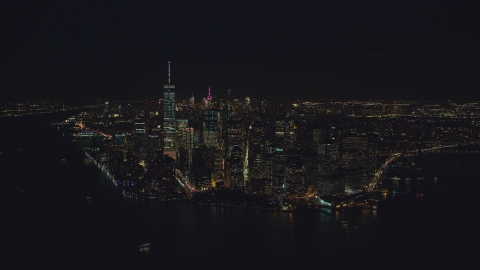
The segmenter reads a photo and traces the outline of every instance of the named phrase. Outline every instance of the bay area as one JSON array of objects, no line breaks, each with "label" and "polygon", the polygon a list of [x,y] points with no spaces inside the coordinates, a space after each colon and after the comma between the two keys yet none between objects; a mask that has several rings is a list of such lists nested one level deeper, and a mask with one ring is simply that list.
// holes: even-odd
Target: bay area
[{"label": "bay area", "polygon": [[[477,194],[479,189],[480,153],[462,153],[423,154],[403,158],[402,162],[421,166],[423,180],[395,183],[391,180],[384,180],[385,188],[389,190],[380,201],[378,209],[359,212],[298,212],[288,213],[202,207],[183,201],[142,201],[123,196],[104,172],[94,165],[84,163],[85,157],[78,144],[72,142],[70,136],[54,129],[49,123],[69,118],[68,112],[7,118],[0,118],[0,176],[2,196],[2,269],[178,269],[193,268],[228,269],[253,268],[280,269],[306,267],[333,269],[379,267],[398,269],[443,266],[449,268],[464,266],[471,268],[478,263],[474,258],[478,250]],[[421,199],[393,197],[393,189],[421,189],[424,195]],[[346,220],[359,228],[348,232],[341,223]],[[140,251],[138,245],[149,242],[151,246],[148,251]]]}]

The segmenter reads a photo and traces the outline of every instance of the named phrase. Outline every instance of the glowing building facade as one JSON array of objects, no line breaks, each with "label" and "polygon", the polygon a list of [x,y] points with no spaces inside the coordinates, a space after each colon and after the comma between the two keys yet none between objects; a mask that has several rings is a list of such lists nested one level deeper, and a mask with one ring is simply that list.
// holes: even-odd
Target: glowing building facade
[{"label": "glowing building facade", "polygon": [[175,107],[175,85],[171,85],[170,74],[170,60],[168,63],[168,84],[164,85],[163,99],[164,111],[163,138],[164,154],[176,159],[176,130]]}]

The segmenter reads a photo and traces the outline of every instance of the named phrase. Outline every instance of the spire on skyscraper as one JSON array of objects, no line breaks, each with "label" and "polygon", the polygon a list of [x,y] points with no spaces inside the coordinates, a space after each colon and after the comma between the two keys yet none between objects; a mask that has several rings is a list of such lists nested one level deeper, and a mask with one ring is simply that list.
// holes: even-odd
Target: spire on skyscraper
[{"label": "spire on skyscraper", "polygon": [[168,84],[170,85],[171,82],[170,77],[170,60],[168,60]]},{"label": "spire on skyscraper", "polygon": [[210,86],[209,86],[207,98],[208,101],[211,101],[212,99],[212,97],[210,93]]}]

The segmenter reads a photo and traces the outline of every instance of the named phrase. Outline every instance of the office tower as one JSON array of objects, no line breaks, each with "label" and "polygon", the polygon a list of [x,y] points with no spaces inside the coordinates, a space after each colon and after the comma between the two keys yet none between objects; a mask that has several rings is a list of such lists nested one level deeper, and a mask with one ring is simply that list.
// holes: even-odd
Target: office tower
[{"label": "office tower", "polygon": [[135,149],[138,153],[139,160],[139,164],[146,165],[148,161],[148,137],[146,125],[145,120],[142,118],[136,118],[134,121],[134,127],[135,145]]},{"label": "office tower", "polygon": [[192,95],[189,99],[189,104],[192,109],[193,107],[194,109],[195,105],[194,95],[192,91]]},{"label": "office tower", "polygon": [[275,122],[275,132],[276,142],[281,144],[284,150],[288,151],[294,148],[296,139],[296,130],[297,128],[293,120],[280,120]]},{"label": "office tower", "polygon": [[188,120],[186,119],[176,119],[176,143],[177,149],[180,148],[186,149],[186,131],[188,124]]},{"label": "office tower", "polygon": [[122,106],[120,103],[117,107],[117,112],[120,117],[122,117]]},{"label": "office tower", "polygon": [[211,147],[215,149],[219,148],[219,112],[216,110],[207,110],[204,112],[203,127],[203,144],[209,147]]},{"label": "office tower", "polygon": [[209,148],[205,146],[203,146],[194,149],[193,152],[194,152],[192,160],[192,170],[190,176],[190,178],[194,180],[195,185],[198,190],[206,190],[210,188],[212,183],[211,179],[212,175],[211,169],[209,167],[208,152]]},{"label": "office tower", "polygon": [[157,152],[161,150],[161,144],[160,135],[158,130],[149,130],[148,135],[148,160],[151,161],[155,154]]},{"label": "office tower", "polygon": [[284,125],[285,130],[284,141],[284,146],[286,152],[295,148],[296,139],[297,131],[297,127],[294,122],[294,120],[288,120],[290,121],[285,121],[285,127]]},{"label": "office tower", "polygon": [[216,149],[218,150],[215,150],[214,163],[214,167],[213,171],[215,175],[214,174],[214,179],[216,183],[221,182],[223,186],[225,180],[224,165],[224,160],[223,151],[219,150],[221,149]]},{"label": "office tower", "polygon": [[366,179],[367,175],[368,153],[368,141],[365,136],[361,136],[354,134],[349,134],[343,137],[342,169],[346,183],[346,188],[348,192],[355,192],[360,190]]},{"label": "office tower", "polygon": [[200,109],[203,109],[204,110],[209,108],[209,103],[207,99],[205,98],[203,98],[201,103],[200,105]]},{"label": "office tower", "polygon": [[248,107],[250,106],[250,97],[246,97],[245,100],[245,106]]},{"label": "office tower", "polygon": [[266,160],[263,155],[258,153],[259,154],[251,154],[251,161],[249,161],[250,169],[249,168],[250,175],[250,179],[259,179],[267,177]]},{"label": "office tower", "polygon": [[325,140],[324,135],[325,137],[325,133],[323,129],[314,129],[313,132],[313,140],[312,149],[314,152],[318,152],[319,147]]},{"label": "office tower", "polygon": [[228,147],[227,151],[228,171],[228,175],[230,182],[230,186],[244,186],[243,165],[243,142],[242,125],[242,121],[230,120],[227,124],[227,139]]},{"label": "office tower", "polygon": [[186,151],[187,159],[186,157],[187,163],[187,167],[189,172],[192,171],[192,167],[193,157],[195,152],[194,151],[198,146],[199,140],[198,135],[198,131],[197,131],[192,127],[188,127],[185,129],[186,137]]},{"label": "office tower", "polygon": [[176,130],[177,128],[176,134],[177,158],[177,168],[184,172],[188,169],[187,158],[187,132],[188,120],[186,119],[177,119],[176,122]]},{"label": "office tower", "polygon": [[120,171],[124,160],[125,146],[125,134],[121,133],[117,133],[113,138],[113,141],[107,142],[105,145],[105,152],[108,163],[108,166],[112,174],[116,174]]},{"label": "office tower", "polygon": [[342,131],[340,128],[333,126],[332,126],[328,128],[327,127],[326,132],[324,136],[325,136],[325,140],[332,142],[337,141],[339,141],[342,135]]},{"label": "office tower", "polygon": [[265,152],[265,146],[266,126],[264,122],[260,121],[255,121],[250,127],[250,135],[248,136],[249,142],[249,165],[250,179],[258,179],[267,177],[266,172],[266,165],[264,157],[266,153]]},{"label": "office tower", "polygon": [[163,99],[164,111],[163,137],[164,143],[164,154],[176,159],[176,147],[175,143],[176,131],[175,106],[175,85],[171,85],[170,72],[170,61],[168,61],[168,84],[164,85]]},{"label": "office tower", "polygon": [[271,195],[279,197],[283,196],[285,191],[286,185],[286,177],[285,173],[286,161],[287,156],[285,150],[279,146],[273,148],[271,168],[272,168],[271,173],[272,186],[271,191]]},{"label": "office tower", "polygon": [[341,177],[341,162],[340,147],[340,143],[334,140],[327,140],[326,142],[319,145],[318,158],[318,168],[319,182],[318,180],[320,194],[328,194],[340,192],[344,192],[344,184]]},{"label": "office tower", "polygon": [[242,116],[243,116],[239,106],[236,104],[229,104],[230,106],[228,110],[228,120],[235,121],[242,121]]},{"label": "office tower", "polygon": [[302,159],[303,159],[301,155],[288,155],[286,162],[286,171],[285,171],[287,187],[287,193],[294,195],[303,195],[306,193],[306,189],[303,172],[303,164]]},{"label": "office tower", "polygon": [[378,159],[379,153],[379,147],[380,137],[378,133],[371,133],[367,135],[368,141],[368,154],[367,171],[367,175],[371,178],[369,179],[373,178],[379,165]]},{"label": "office tower", "polygon": [[125,133],[116,133],[114,137],[114,147],[115,151],[122,151],[123,153],[123,159],[121,160],[126,160],[126,156],[127,148],[126,146],[127,138]]},{"label": "office tower", "polygon": [[109,116],[109,114],[110,106],[109,101],[105,101],[104,106],[103,113],[104,119],[105,117],[104,123],[107,124]]},{"label": "office tower", "polygon": [[230,185],[233,186],[242,187],[246,184],[244,183],[243,166],[243,159],[242,157],[243,149],[239,147],[234,147],[236,148],[233,148],[230,154],[228,161],[229,166],[228,169],[228,173],[230,181]]},{"label": "office tower", "polygon": [[126,134],[124,133],[116,133],[114,137],[114,143],[116,150],[123,150],[125,148],[126,138]]},{"label": "office tower", "polygon": [[266,125],[266,123],[262,121],[254,121],[252,125],[248,128],[250,128],[250,132],[249,141],[250,151],[254,153],[260,153],[264,154],[265,150]]}]

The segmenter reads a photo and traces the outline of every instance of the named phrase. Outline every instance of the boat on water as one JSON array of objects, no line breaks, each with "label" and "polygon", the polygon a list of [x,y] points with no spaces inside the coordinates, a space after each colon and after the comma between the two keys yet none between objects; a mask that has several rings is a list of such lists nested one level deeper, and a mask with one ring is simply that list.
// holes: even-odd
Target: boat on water
[{"label": "boat on water", "polygon": [[348,231],[353,230],[359,229],[358,228],[358,227],[351,225],[348,226],[344,228]]},{"label": "boat on water", "polygon": [[392,180],[395,181],[399,181],[402,179],[398,177],[393,177]]},{"label": "boat on water", "polygon": [[395,195],[405,195],[409,193],[409,191],[398,191],[394,190],[393,193]]}]

